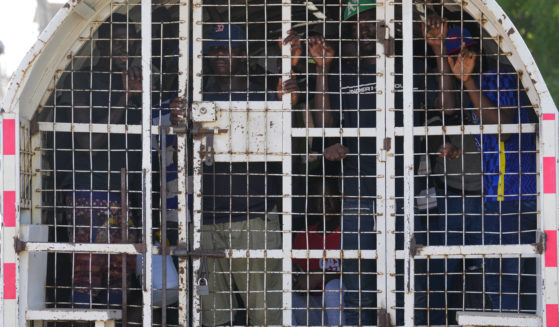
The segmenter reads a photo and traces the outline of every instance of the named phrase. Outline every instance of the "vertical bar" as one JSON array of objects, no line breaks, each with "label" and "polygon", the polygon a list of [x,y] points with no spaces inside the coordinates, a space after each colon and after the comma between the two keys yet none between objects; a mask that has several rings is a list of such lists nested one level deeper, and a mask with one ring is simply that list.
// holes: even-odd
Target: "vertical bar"
[{"label": "vertical bar", "polygon": [[557,115],[550,113],[550,108],[542,108],[546,112],[541,115],[537,147],[539,152],[538,159],[539,174],[538,185],[540,192],[538,199],[538,211],[540,212],[538,222],[538,229],[541,235],[547,234],[546,253],[542,256],[537,258],[537,293],[542,295],[537,297],[537,313],[542,317],[543,326],[558,326],[557,308],[559,289],[557,282],[559,281],[559,271],[557,267],[557,257],[558,249],[557,236],[559,209],[557,202],[557,179],[558,175],[556,171],[558,147],[557,138],[559,125],[556,119]]},{"label": "vertical bar", "polygon": [[[18,273],[20,261],[14,246],[14,238],[17,237],[20,223],[19,220],[18,204],[19,200],[19,150],[17,146],[19,143],[19,133],[16,132],[15,126],[19,126],[19,116],[13,113],[2,113],[3,138],[2,153],[2,198],[7,194],[13,194],[10,192],[15,192],[13,199],[14,215],[14,222],[13,227],[2,226],[3,235],[2,236],[3,243],[1,248],[2,260],[2,279],[3,287],[0,287],[3,293],[2,302],[4,312],[11,313],[3,315],[3,321],[5,326],[25,326],[25,315],[22,304],[26,302],[25,294],[20,294],[20,277]],[[12,133],[8,135],[5,126],[8,126]],[[13,150],[12,148],[4,143],[13,143]],[[2,214],[5,215],[6,208],[2,207]]]},{"label": "vertical bar", "polygon": [[166,262],[167,258],[167,168],[167,145],[166,141],[167,135],[167,127],[160,127],[159,140],[160,138],[160,201],[161,205],[160,206],[161,228],[160,237],[162,264],[162,284],[161,325],[166,327],[167,323],[167,266]]},{"label": "vertical bar", "polygon": [[414,158],[413,154],[414,148],[413,120],[413,17],[412,0],[403,0],[402,7],[403,54],[403,101],[404,131],[404,242],[404,251],[405,255],[404,270],[404,322],[406,327],[414,327],[414,261],[409,250],[410,249],[414,228]]},{"label": "vertical bar", "polygon": [[[121,241],[123,244],[128,243],[128,209],[126,179],[126,168],[121,168]],[[126,253],[121,255],[122,265],[122,325],[125,326],[127,325],[127,257]]]},{"label": "vertical bar", "polygon": [[[283,237],[282,241],[283,257],[283,273],[282,277],[283,281],[283,326],[289,326],[292,322],[292,267],[291,257],[292,241],[292,184],[291,171],[292,167],[291,146],[291,95],[287,95],[282,97],[282,123],[283,127],[282,170],[283,174],[282,181],[282,205],[283,209],[282,218],[282,225]],[[282,0],[282,39],[288,36],[287,32],[291,27],[291,0]],[[290,78],[291,64],[291,45],[282,45],[282,77],[284,82]]]},{"label": "vertical bar", "polygon": [[[380,308],[387,308],[387,280],[386,278],[387,266],[386,234],[388,221],[395,219],[395,211],[393,202],[387,197],[395,192],[389,193],[389,184],[393,184],[393,179],[388,178],[390,171],[388,169],[388,156],[385,150],[386,127],[390,125],[387,119],[388,115],[386,98],[387,74],[386,68],[387,62],[387,58],[385,52],[384,43],[379,41],[377,34],[376,51],[377,56],[376,63],[376,73],[377,89],[376,102],[377,108],[376,121],[377,135],[376,139],[377,161],[377,193],[376,210],[377,260],[376,264],[377,268],[377,290],[382,290],[382,292],[377,292],[377,310]],[[386,18],[386,5],[388,1],[385,0],[381,1],[377,1],[376,14],[376,20],[380,25]],[[392,159],[392,173],[394,166]]]},{"label": "vertical bar", "polygon": [[[200,249],[201,243],[202,205],[202,196],[201,192],[202,178],[202,160],[200,154],[202,143],[202,137],[194,136],[193,141],[193,234],[192,249],[196,250]],[[202,59],[201,55],[202,51],[202,0],[194,0],[192,12],[193,29],[192,33],[193,45],[193,63],[192,67],[193,73],[193,92],[192,97],[193,101],[202,101],[202,96],[201,92],[202,88]],[[192,326],[201,326],[201,300],[197,288],[193,286],[192,307]],[[192,263],[193,267],[193,280],[197,281],[200,275],[200,258],[194,258]]]},{"label": "vertical bar", "polygon": [[152,167],[151,128],[152,124],[151,101],[151,70],[152,52],[151,45],[152,27],[151,23],[152,19],[152,0],[142,0],[141,5],[141,45],[142,81],[142,175],[142,216],[144,248],[143,267],[144,284],[142,288],[143,304],[143,327],[152,327],[152,216]]},{"label": "vertical bar", "polygon": [[[396,230],[396,219],[398,211],[396,199],[395,178],[400,173],[395,170],[396,137],[392,129],[395,125],[395,97],[397,94],[395,88],[395,60],[392,42],[384,45],[385,59],[385,87],[384,91],[385,97],[385,137],[390,137],[391,147],[392,151],[386,151],[386,176],[391,176],[385,180],[386,184],[386,193],[385,197],[387,202],[386,223],[384,233],[385,249],[380,251],[385,253],[385,265],[384,270],[385,286],[382,290],[386,297],[386,302],[385,307],[392,325],[396,325],[396,276],[396,259],[395,254],[396,244],[395,240]],[[386,40],[393,40],[395,36],[395,5],[394,1],[385,1],[385,15],[384,20],[387,27],[385,31],[388,35],[384,35]],[[386,146],[388,142],[383,142]]]},{"label": "vertical bar", "polygon": [[[188,151],[187,144],[187,134],[176,134],[177,144],[178,204],[178,242],[177,246],[183,248],[189,248],[188,239],[188,230],[189,222],[187,218],[189,214],[189,203],[188,199],[190,192],[189,185],[187,181],[189,171],[186,160]],[[189,45],[190,37],[190,1],[183,2],[181,1],[179,9],[179,81],[178,83],[179,87],[178,94],[183,94],[183,99],[190,99],[189,89],[190,53]],[[190,293],[189,286],[190,282],[189,275],[188,258],[184,257],[179,257],[178,262],[179,281],[178,318],[178,325],[185,327],[188,325],[190,317],[189,298]]]}]

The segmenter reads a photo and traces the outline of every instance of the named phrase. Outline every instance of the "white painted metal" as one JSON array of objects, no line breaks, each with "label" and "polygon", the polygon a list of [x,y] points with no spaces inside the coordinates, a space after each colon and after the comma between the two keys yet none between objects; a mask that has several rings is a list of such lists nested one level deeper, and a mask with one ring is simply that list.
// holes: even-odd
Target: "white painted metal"
[{"label": "white painted metal", "polygon": [[[480,134],[481,129],[486,133],[513,133],[518,132],[519,125],[522,133],[534,133],[536,130],[536,124],[524,124],[484,125],[482,129],[479,125],[451,126],[439,126],[411,127],[414,136],[429,135],[473,135]],[[357,137],[358,135],[362,137],[376,137],[380,131],[376,128],[360,128],[359,130],[355,128],[330,128],[318,129],[292,128],[292,137],[321,137],[339,137],[343,136],[352,137]],[[393,127],[393,135],[398,136],[404,136],[406,130],[402,127]]]},{"label": "white painted metal", "polygon": [[[47,83],[52,80],[53,70],[64,64],[64,53],[53,50],[53,46],[66,50],[65,44],[75,43],[76,37],[84,27],[89,24],[87,19],[93,19],[93,15],[101,16],[101,4],[107,1],[85,1],[79,2],[81,8],[73,1],[56,16],[54,21],[41,36],[41,41],[36,44],[24,62],[12,81],[9,93],[2,108],[13,115],[4,113],[3,118],[14,118],[18,115],[24,115],[30,117],[45,92]],[[522,76],[524,85],[528,87],[528,93],[533,103],[538,105],[539,113],[556,113],[555,107],[532,58],[514,27],[494,1],[472,0],[465,4],[465,9],[474,14],[483,12],[490,21],[486,25],[488,30],[495,35],[505,36],[503,49],[512,53],[511,59],[517,70],[525,72]],[[495,248],[489,247],[478,248],[446,247],[442,248],[428,247],[419,249],[419,253],[415,258],[423,256],[470,255],[505,255],[525,254],[534,255],[534,247],[526,245],[527,246],[507,246]],[[541,149],[542,156],[557,156],[557,141],[556,125],[555,121],[551,123],[542,123],[540,131],[542,145]],[[542,196],[541,205],[542,215],[544,223],[541,229],[556,230],[557,205],[556,196]],[[551,303],[557,300],[557,269],[544,268],[545,293],[544,302]],[[292,136],[339,136],[343,133],[337,129],[303,129],[298,130],[293,129]],[[1,236],[4,241],[2,249],[2,263],[8,258],[17,258],[13,247],[12,234],[6,233],[5,228]],[[11,165],[10,160],[3,157],[2,162],[2,189],[6,189],[6,175],[18,176],[18,165]],[[284,251],[274,252],[275,251],[262,252],[254,251],[254,255],[270,256],[284,259],[284,269],[288,264],[290,269],[289,248]],[[377,130],[384,132],[384,116],[382,112],[380,115],[383,119],[376,119],[380,123],[376,129],[367,130],[361,129],[359,132],[361,136],[378,136]],[[439,135],[443,133],[441,128],[416,128],[412,129],[414,135]],[[285,241],[286,233],[291,233],[290,212],[284,205],[284,247],[288,246]],[[322,257],[322,251],[294,251],[290,254],[299,257]],[[388,200],[383,188],[379,187],[379,195],[383,201],[378,201],[377,209],[381,213],[388,213],[383,203]],[[18,324],[10,315],[3,314],[4,325],[9,326]],[[394,135],[409,135],[410,131],[405,128],[394,128]],[[447,127],[445,134],[460,134],[463,132],[457,127]],[[196,63],[196,54],[200,53],[201,41],[194,38],[195,58]],[[468,126],[464,133],[476,134],[479,128],[475,126]],[[501,132],[514,131],[518,128],[516,124],[509,128],[501,125]],[[196,193],[195,213],[201,209],[200,202],[200,195]],[[12,312],[13,306],[2,301],[2,310]],[[395,254],[395,258],[403,258],[407,256],[406,251],[400,251]],[[522,132],[532,132],[537,129],[532,125],[526,128],[522,127]],[[335,251],[326,251],[327,256],[337,257],[340,253]],[[493,130],[497,131],[499,127],[484,126],[485,133]],[[238,253],[234,251],[232,257],[246,257],[247,253]],[[41,244],[28,243],[28,250],[37,247]],[[284,294],[284,308],[290,306],[286,295]],[[344,135],[358,135],[356,131],[350,131],[346,134],[343,130]],[[382,138],[377,138],[378,148],[382,147]],[[290,177],[284,177],[284,187],[290,181]],[[283,72],[289,71],[285,58]],[[283,273],[285,281],[290,274],[290,270]],[[199,237],[197,241],[195,236],[194,247],[199,247]],[[343,256],[357,254],[350,251],[346,251]],[[290,200],[286,196],[283,203],[290,205]],[[379,184],[384,187],[386,182],[379,178]],[[413,226],[408,225],[406,231],[413,231]],[[384,164],[380,163],[378,171],[379,175]],[[197,13],[201,16],[201,12],[194,8],[195,18]],[[372,252],[367,255],[374,258],[376,253]],[[284,172],[291,168],[284,164]],[[186,234],[182,234],[181,241],[185,241]],[[138,133],[149,133],[146,128]],[[195,69],[201,69],[201,65],[194,65]],[[67,40],[62,41],[59,37],[63,35]],[[512,27],[513,33],[506,36]],[[288,51],[285,46],[284,50],[284,57]],[[283,113],[284,118],[288,118],[289,114]],[[408,309],[406,325],[409,319],[409,311]],[[200,83],[195,90],[201,90]],[[286,105],[284,100],[282,104],[284,110]],[[284,312],[284,322],[288,315]],[[199,1],[195,1],[194,5],[202,3]],[[0,288],[0,295],[4,289]],[[553,137],[549,136],[551,130]],[[546,139],[553,140],[548,143]],[[50,61],[54,64],[47,65]],[[145,106],[148,101],[143,101]],[[384,231],[389,227],[384,226]],[[144,96],[150,92],[144,92]],[[21,95],[33,95],[27,97]],[[196,164],[202,164],[198,160]],[[196,182],[200,185],[200,179]],[[76,247],[70,251],[76,251]],[[184,54],[189,52],[180,51]],[[407,310],[410,305],[406,304]],[[48,126],[42,127],[46,130]],[[284,159],[290,156],[285,155]],[[194,271],[197,271],[196,264]],[[385,214],[385,218],[390,217]],[[518,321],[513,324],[518,325]],[[404,5],[408,4],[407,0]],[[287,128],[291,127],[286,124]]]},{"label": "white painted metal", "polygon": [[488,312],[457,312],[457,321],[460,326],[535,326],[542,326],[542,319],[540,316],[525,314],[506,313]]},{"label": "white painted metal", "polygon": [[216,107],[216,122],[210,122],[203,120],[203,127],[215,130],[213,143],[215,152],[214,160],[218,162],[272,161],[280,161],[284,159],[283,151],[286,145],[280,137],[268,137],[268,135],[280,136],[284,128],[289,128],[286,122],[281,122],[285,115],[279,102],[220,102],[211,105],[205,102],[199,102],[194,109]]},{"label": "white painted metal", "polygon": [[[385,43],[384,48],[384,52],[386,59],[384,76],[386,85],[384,89],[380,89],[385,95],[385,104],[382,108],[385,112],[386,130],[383,142],[385,147],[388,142],[384,141],[388,138],[391,145],[390,149],[386,149],[386,186],[386,193],[384,199],[386,201],[385,222],[386,226],[384,231],[379,238],[384,241],[384,246],[378,247],[377,252],[386,252],[385,269],[378,271],[384,273],[385,282],[384,289],[379,289],[385,294],[386,300],[385,305],[381,305],[379,300],[379,308],[385,308],[389,315],[390,325],[396,326],[396,268],[395,251],[392,250],[396,248],[396,220],[397,208],[395,180],[392,176],[396,176],[400,174],[396,169],[396,139],[392,132],[392,128],[396,125],[395,113],[396,105],[396,96],[399,96],[396,90],[395,76],[396,68],[395,50],[391,42]],[[386,26],[385,40],[394,40],[396,36],[396,26],[395,22],[396,8],[396,2],[392,1],[384,1],[385,13],[384,21]],[[408,203],[413,203],[413,199],[405,198],[405,205],[407,210],[405,213],[406,217],[413,217],[413,213],[410,214],[409,210],[413,210],[413,206],[407,207]],[[413,149],[413,140],[404,139],[404,149],[407,150]],[[413,178],[406,185],[406,189],[413,190]],[[405,124],[409,119],[413,119],[413,115],[409,116],[405,116]],[[405,168],[409,162],[405,160],[404,164]],[[413,124],[413,120],[410,125],[404,125],[404,127],[409,127]],[[408,104],[404,102],[404,110]],[[408,193],[408,198],[409,196],[414,193]],[[382,77],[384,75],[380,75],[376,78]],[[379,139],[377,135],[377,144]]]},{"label": "white painted metal", "polygon": [[[402,17],[403,43],[403,56],[402,60],[403,66],[403,90],[404,140],[404,207],[404,248],[407,250],[412,246],[412,241],[414,229],[414,176],[415,172],[414,165],[414,156],[413,151],[414,147],[413,120],[414,115],[413,96],[413,74],[414,70],[413,63],[413,9],[412,0],[404,0],[402,3]],[[409,327],[414,326],[415,288],[415,265],[410,251],[405,251],[404,268],[404,326]]]},{"label": "white painted metal", "polygon": [[86,309],[45,309],[41,310],[27,310],[26,317],[29,320],[63,321],[100,321],[117,320],[122,318],[122,310]]},{"label": "white painted metal", "polygon": [[[189,211],[191,207],[189,196],[192,191],[188,176],[189,172],[187,163],[188,153],[187,134],[177,134],[177,156],[178,178],[178,227],[179,231],[178,240],[178,247],[189,248],[190,222]],[[183,95],[184,99],[188,99],[190,95],[189,88],[190,78],[188,73],[188,69],[190,62],[190,51],[189,46],[191,41],[190,34],[190,19],[191,1],[181,1],[179,11],[179,34],[181,37],[179,41],[179,87],[178,94]],[[190,286],[189,259],[182,257],[178,259],[178,271],[184,273],[179,273],[179,305],[178,322],[180,326],[187,326],[190,321],[190,302],[189,298],[192,293],[189,287]]]},{"label": "white painted metal", "polygon": [[[203,142],[203,137],[193,137],[193,213],[192,250],[199,250],[201,246],[202,208],[202,192],[201,188],[202,182],[202,168],[203,162],[201,158],[201,150]],[[201,77],[202,69],[202,30],[201,26],[202,18],[202,0],[192,0],[192,19],[193,23],[192,36],[192,49],[193,56],[192,75],[194,78],[192,79],[193,91],[192,98],[194,102],[198,102],[202,101],[202,81]],[[192,298],[192,322],[193,326],[201,326],[201,299],[196,286],[191,290]],[[193,278],[194,283],[200,278],[201,258],[193,258],[192,262]]]},{"label": "white painted metal", "polygon": [[[282,240],[283,258],[282,263],[283,273],[282,277],[283,281],[283,294],[282,298],[283,308],[283,326],[292,324],[292,263],[289,254],[292,247],[292,178],[291,133],[289,132],[292,126],[291,100],[291,96],[283,96],[282,106],[281,124],[276,124],[282,127],[278,134],[269,133],[269,139],[273,139],[280,135],[283,145],[281,149],[282,154],[282,170],[283,174],[282,183],[282,226],[283,236]],[[282,39],[288,36],[288,32],[291,28],[291,17],[292,9],[290,5],[292,0],[282,0],[283,5],[282,10]],[[291,78],[291,45],[282,45],[282,79],[285,81]],[[268,156],[268,160],[273,160],[272,156]],[[271,148],[271,152],[275,149]]]},{"label": "white painted metal", "polygon": [[457,246],[433,246],[419,247],[415,256],[415,258],[426,257],[440,258],[441,257],[457,255],[464,256],[473,256],[477,255],[490,256],[513,256],[524,255],[539,254],[536,245],[524,244],[526,245],[479,245]]},{"label": "white painted metal", "polygon": [[142,0],[141,5],[141,20],[142,24],[141,35],[142,39],[141,46],[142,68],[142,175],[142,218],[143,233],[142,237],[144,245],[142,265],[143,273],[142,289],[143,305],[143,327],[152,327],[152,252],[151,248],[152,240],[152,146],[152,137],[151,133],[152,127],[152,60],[152,0]]},{"label": "white painted metal", "polygon": [[[389,230],[394,230],[394,220],[396,212],[395,200],[389,197],[394,195],[394,186],[389,177],[394,175],[394,157],[389,155],[390,150],[385,148],[385,139],[389,137],[386,131],[389,126],[394,126],[394,119],[393,112],[388,112],[387,108],[394,103],[394,96],[389,90],[393,88],[394,76],[390,76],[394,71],[394,59],[387,56],[384,42],[376,42],[376,86],[377,90],[376,103],[378,110],[376,116],[376,126],[377,134],[375,139],[377,153],[376,170],[377,174],[376,183],[377,196],[375,205],[377,214],[376,225],[376,250],[378,255],[376,260],[377,272],[377,290],[381,290],[377,294],[377,308],[392,311],[386,295],[389,286],[387,278],[388,271],[394,267],[388,267],[392,259],[392,252],[387,249],[387,234]],[[394,16],[394,4],[389,1],[376,1],[376,19],[378,23],[392,26],[392,31],[387,27],[385,38],[394,32],[394,22],[388,22]],[[386,141],[390,145],[390,149],[394,149],[394,138]]]}]

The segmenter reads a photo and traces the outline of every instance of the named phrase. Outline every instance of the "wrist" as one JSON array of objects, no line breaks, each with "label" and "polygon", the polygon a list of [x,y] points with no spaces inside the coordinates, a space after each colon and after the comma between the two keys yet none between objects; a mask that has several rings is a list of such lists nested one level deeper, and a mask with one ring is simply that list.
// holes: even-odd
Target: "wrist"
[{"label": "wrist", "polygon": [[466,80],[463,81],[464,87],[468,89],[469,90],[477,90],[477,86],[472,76],[464,76],[464,79]]},{"label": "wrist", "polygon": [[326,65],[316,65],[316,73],[320,74],[327,73],[328,73],[330,69],[330,65],[328,64],[324,64]]}]

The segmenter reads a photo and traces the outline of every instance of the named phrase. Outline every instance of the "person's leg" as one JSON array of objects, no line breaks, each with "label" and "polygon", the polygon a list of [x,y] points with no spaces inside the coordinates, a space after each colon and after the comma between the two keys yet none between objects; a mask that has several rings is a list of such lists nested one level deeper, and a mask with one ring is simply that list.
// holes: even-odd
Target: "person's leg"
[{"label": "person's leg", "polygon": [[331,325],[326,323],[326,320],[322,322],[322,296],[304,292],[305,293],[293,293],[292,301],[293,311],[292,310],[293,318],[293,325],[300,326],[316,326]]},{"label": "person's leg", "polygon": [[[102,203],[106,203],[106,192],[101,192],[77,191],[73,194],[69,193],[66,200],[69,207],[74,208],[74,212],[69,213],[73,220],[68,223],[74,227],[70,232],[69,238],[72,242],[81,243],[90,243],[97,242],[99,229],[106,219],[106,208],[99,209],[98,207],[104,207]],[[98,296],[107,267],[107,256],[98,254],[79,253],[74,255],[73,297],[73,301],[77,307],[90,307]],[[96,204],[93,208],[92,201]]]},{"label": "person's leg", "polygon": [[325,310],[324,317],[324,324],[330,326],[341,326],[345,325],[345,316],[343,310],[343,293],[344,289],[343,285],[339,279],[333,279],[325,285],[323,294]]},{"label": "person's leg", "polygon": [[[246,307],[248,320],[251,325],[282,325],[282,261],[278,259],[248,259],[248,266],[247,259],[235,259],[232,268],[235,285],[240,292]],[[245,229],[249,233],[236,233],[232,246],[236,249],[245,249],[248,243],[250,249],[281,249],[281,236],[279,218],[276,214],[269,214],[268,219],[254,218],[245,223]]]},{"label": "person's leg", "polygon": [[[377,286],[376,264],[375,260],[363,259],[360,260],[350,259],[341,261],[343,270],[342,281],[347,289],[344,295],[344,312],[346,316],[346,323],[349,325],[377,325],[375,310],[377,300]],[[374,201],[369,201],[361,200],[361,207],[357,199],[345,199],[343,205],[343,217],[341,229],[342,231],[341,246],[343,250],[369,250],[376,249],[375,220]]]},{"label": "person's leg", "polygon": [[[206,268],[201,268],[207,275],[207,279],[209,291],[209,295],[201,296],[201,308],[202,324],[206,326],[217,326],[231,323],[234,316],[230,309],[237,306],[237,302],[235,296],[231,296],[231,286],[228,272],[230,271],[229,264],[229,259],[220,259],[206,258]],[[218,250],[229,249],[229,235],[225,229],[230,227],[228,223],[220,223],[222,224],[203,225],[201,233],[201,248],[208,250]],[[194,281],[194,287],[198,286],[198,281]]]},{"label": "person's leg", "polygon": [[[486,288],[491,299],[493,310],[518,310],[519,270],[519,260],[516,258],[493,258],[486,260],[485,268],[486,276]],[[503,201],[501,202],[490,202],[486,203],[486,214],[484,218],[485,233],[484,237],[486,245],[494,245],[519,244],[519,222],[520,218],[518,201]]]}]

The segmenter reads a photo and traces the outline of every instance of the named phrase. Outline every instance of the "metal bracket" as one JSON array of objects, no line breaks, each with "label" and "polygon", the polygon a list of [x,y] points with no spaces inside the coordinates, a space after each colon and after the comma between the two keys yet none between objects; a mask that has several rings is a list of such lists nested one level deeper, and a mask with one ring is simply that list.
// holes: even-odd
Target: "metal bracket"
[{"label": "metal bracket", "polygon": [[412,258],[416,256],[417,255],[419,250],[425,246],[422,244],[417,244],[415,236],[413,234],[410,240],[410,247],[409,249],[410,255]]},{"label": "metal bracket", "polygon": [[547,249],[547,234],[545,233],[540,232],[538,243],[534,244],[537,251],[540,255],[544,254]]},{"label": "metal bracket", "polygon": [[205,136],[206,138],[206,142],[205,146],[202,146],[200,150],[200,157],[203,159],[206,166],[210,166],[213,165],[214,159],[214,147],[213,145],[214,135],[226,133],[229,130],[225,129],[221,129],[217,128],[211,129],[201,128],[200,124],[196,124],[192,130],[192,135],[196,137]]},{"label": "metal bracket", "polygon": [[381,327],[392,327],[390,315],[385,308],[379,308],[378,311],[378,326]]},{"label": "metal bracket", "polygon": [[195,122],[212,122],[216,121],[216,104],[212,102],[192,102],[192,120]]},{"label": "metal bracket", "polygon": [[384,21],[379,21],[378,24],[379,24],[377,30],[377,38],[378,42],[382,42],[384,45],[384,52],[385,56],[393,56],[395,51],[394,47],[395,43],[395,39],[390,35],[390,30],[389,28]]}]

